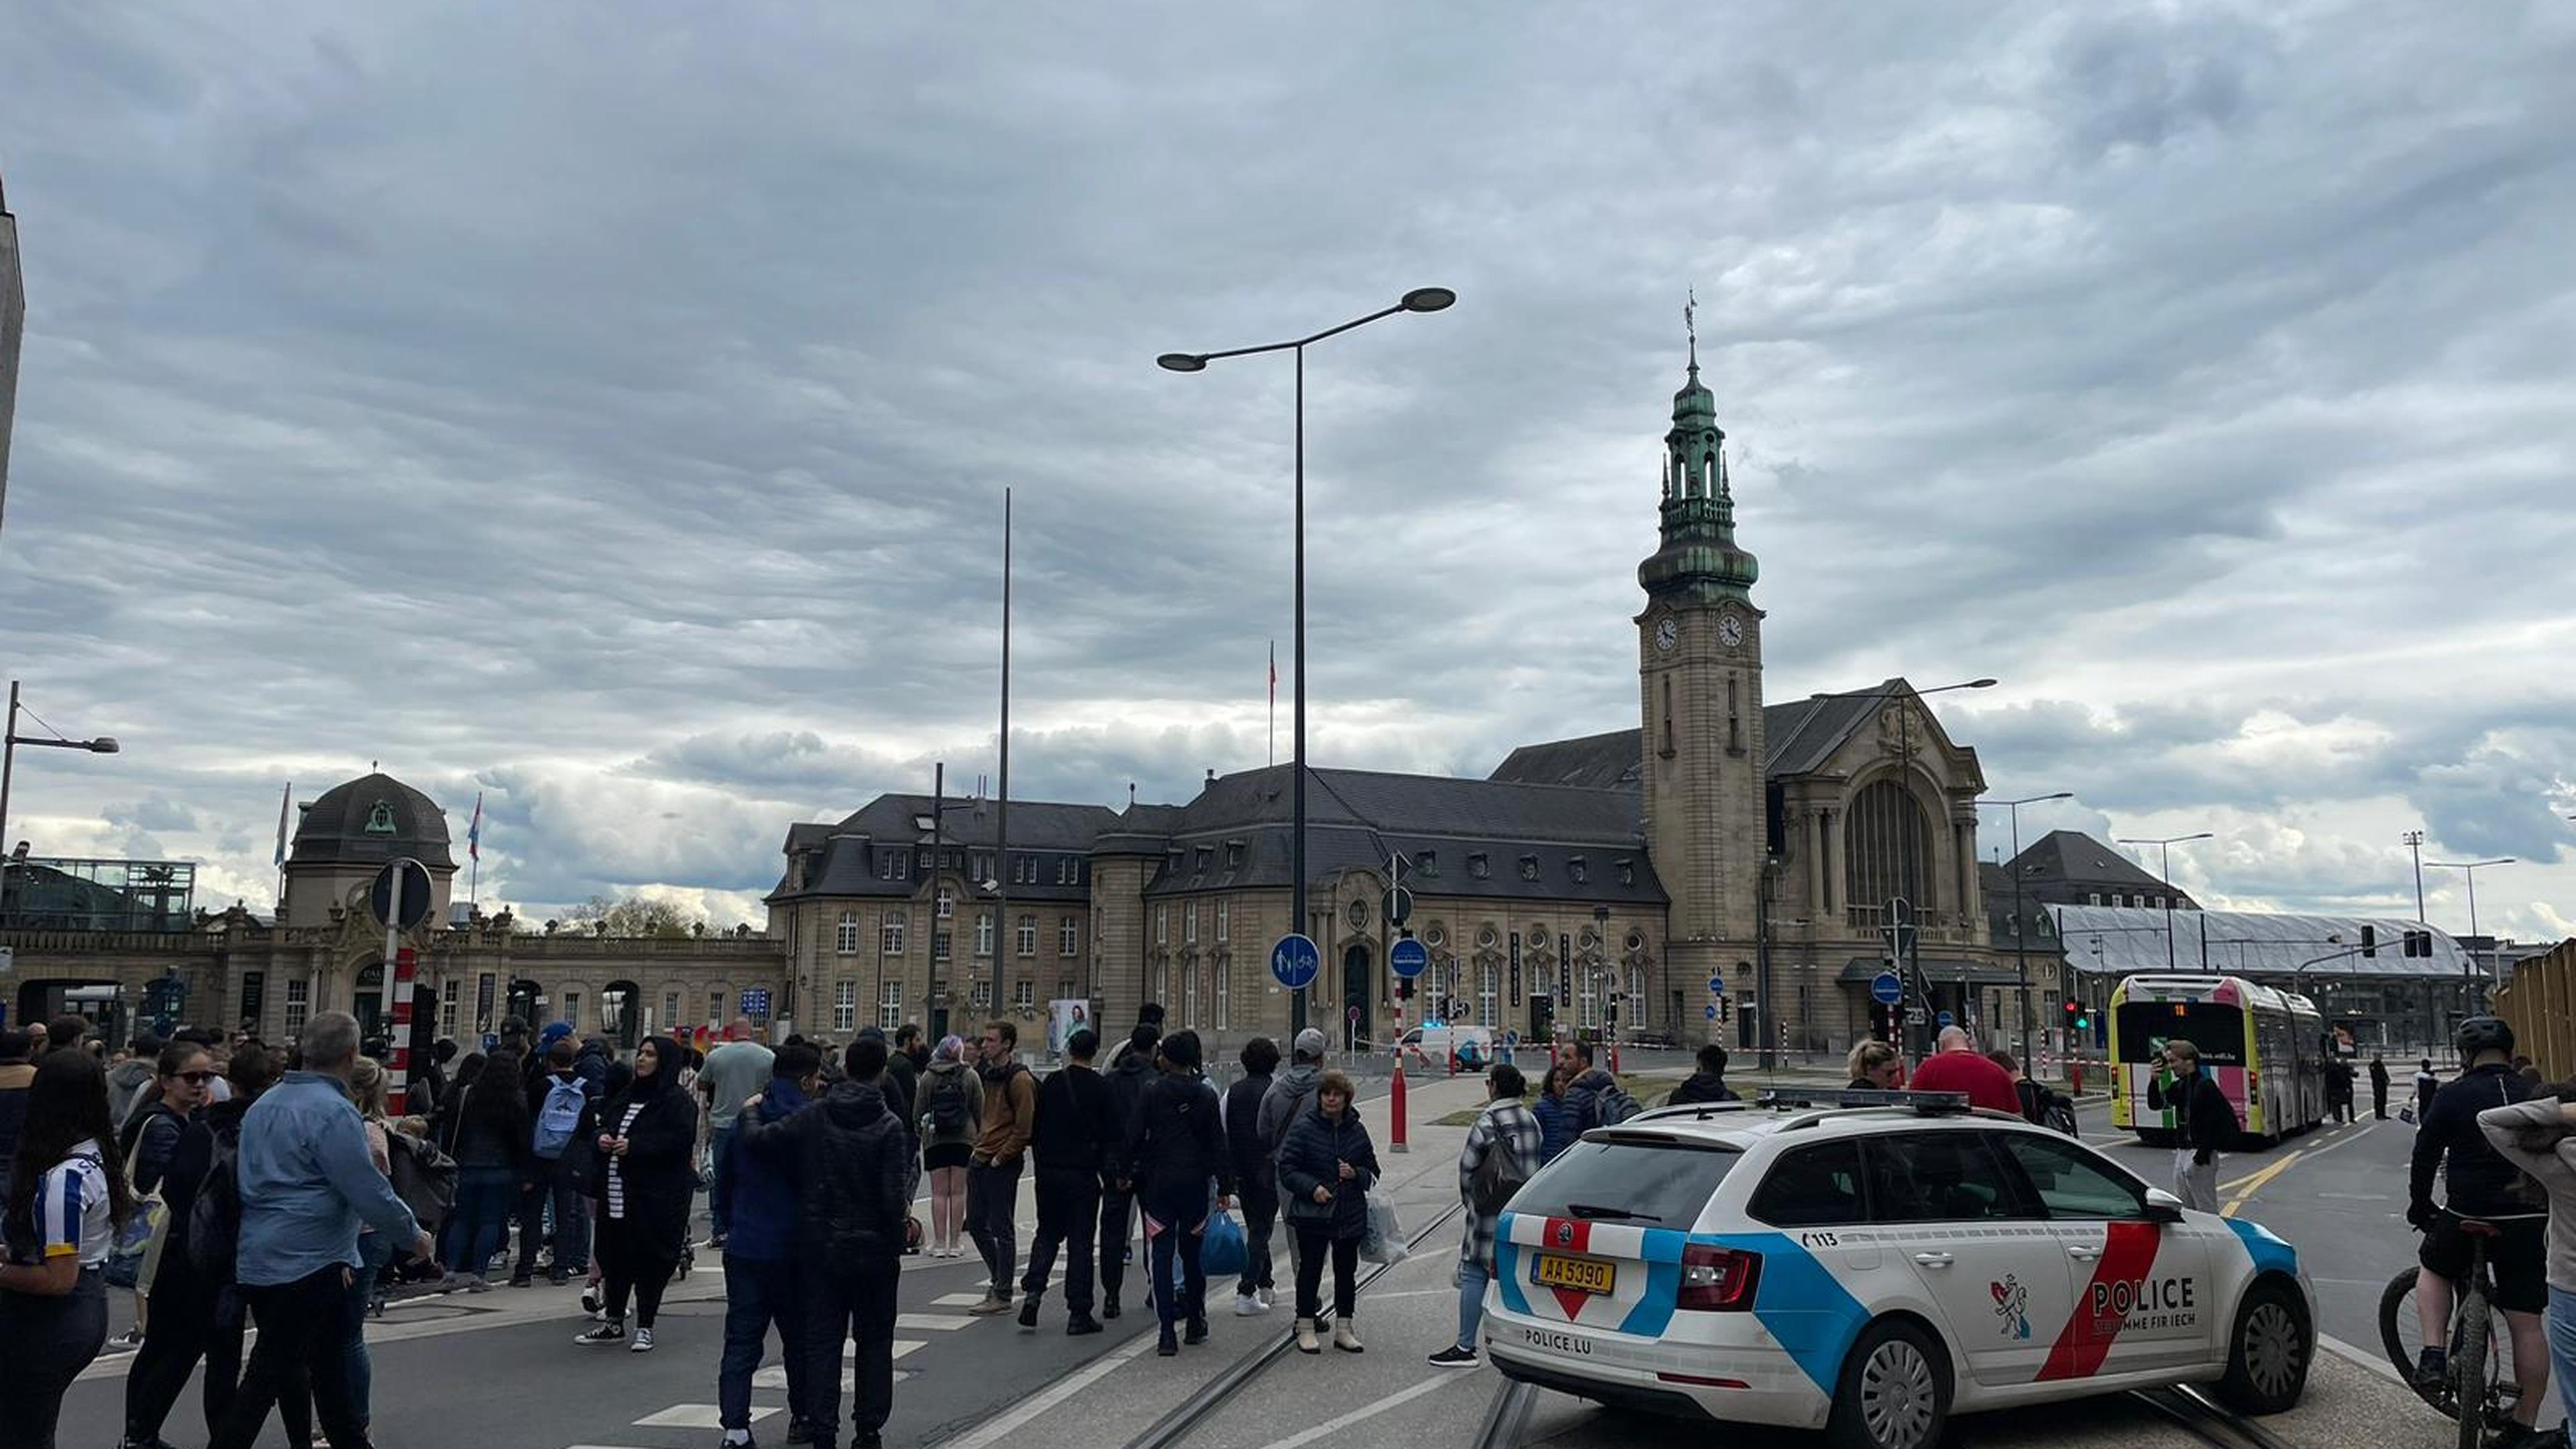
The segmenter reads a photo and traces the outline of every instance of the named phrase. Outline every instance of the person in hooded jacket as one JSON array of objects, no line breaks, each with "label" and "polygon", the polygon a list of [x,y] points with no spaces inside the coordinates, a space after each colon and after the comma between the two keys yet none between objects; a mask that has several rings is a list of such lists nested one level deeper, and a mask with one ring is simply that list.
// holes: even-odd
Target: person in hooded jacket
[{"label": "person in hooded jacket", "polygon": [[[1200,1253],[1210,1209],[1209,1182],[1216,1181],[1216,1207],[1229,1205],[1234,1176],[1215,1091],[1200,1073],[1202,1047],[1195,1031],[1184,1030],[1162,1039],[1158,1051],[1159,1076],[1144,1087],[1127,1128],[1125,1158],[1144,1217],[1159,1323],[1158,1354],[1171,1357],[1179,1351],[1174,1328],[1186,1319],[1185,1341],[1198,1346],[1209,1336],[1205,1310],[1205,1276]],[[1169,1292],[1176,1257],[1184,1280],[1180,1294]]]},{"label": "person in hooded jacket", "polygon": [[776,1121],[739,1121],[737,1132],[753,1155],[786,1163],[800,1200],[794,1250],[806,1297],[806,1422],[816,1449],[834,1449],[839,1428],[843,1344],[856,1340],[851,1445],[856,1449],[878,1449],[893,1396],[892,1350],[908,1203],[905,1193],[907,1136],[882,1091],[888,1045],[880,1038],[853,1041],[844,1057],[844,1080],[832,1086],[816,1105]]},{"label": "person in hooded jacket", "polygon": [[1721,1043],[1710,1041],[1701,1045],[1696,1052],[1696,1071],[1672,1090],[1666,1100],[1667,1105],[1739,1101],[1739,1095],[1726,1085],[1724,1077],[1729,1055]]},{"label": "person in hooded jacket", "polygon": [[1243,1210],[1247,1254],[1245,1268],[1237,1284],[1236,1316],[1255,1316],[1270,1310],[1273,1283],[1271,1241],[1279,1206],[1270,1144],[1259,1131],[1260,1109],[1273,1082],[1280,1058],[1276,1042],[1258,1035],[1243,1045],[1239,1058],[1245,1074],[1227,1089],[1224,1099],[1224,1122],[1234,1175]]},{"label": "person in hooded jacket", "polygon": [[[1259,1138],[1273,1161],[1272,1179],[1275,1191],[1275,1157],[1289,1125],[1310,1106],[1323,1073],[1327,1039],[1323,1031],[1311,1027],[1301,1030],[1293,1040],[1290,1066],[1277,1075],[1262,1099],[1256,1125]],[[1293,1276],[1302,1260],[1301,1240],[1293,1230],[1287,1234]]]},{"label": "person in hooded jacket", "polygon": [[[762,1360],[767,1333],[776,1325],[786,1374],[791,1442],[799,1442],[808,1425],[804,1339],[806,1310],[802,1288],[805,1265],[796,1258],[792,1241],[801,1207],[797,1187],[781,1154],[755,1154],[739,1131],[729,1141],[728,1179],[732,1196],[731,1231],[725,1252],[725,1339],[719,1374],[719,1420],[727,1445],[749,1444],[752,1379]],[[773,1056],[771,1084],[737,1118],[737,1125],[779,1123],[811,1103],[820,1084],[822,1061],[816,1048],[798,1039],[779,1048]]]},{"label": "person in hooded jacket", "polygon": [[122,1140],[130,1122],[140,1109],[149,1105],[147,1089],[154,1087],[158,1079],[156,1068],[158,1057],[168,1046],[160,1036],[146,1029],[135,1037],[130,1056],[106,1069],[110,1118]]},{"label": "person in hooded jacket", "polygon": [[1355,1107],[1355,1090],[1349,1077],[1338,1071],[1327,1071],[1319,1081],[1314,1104],[1291,1124],[1280,1146],[1276,1167],[1284,1214],[1301,1240],[1296,1282],[1297,1348],[1308,1354],[1320,1352],[1321,1276],[1328,1259],[1335,1279],[1334,1347],[1353,1354],[1364,1350],[1354,1324],[1358,1248],[1367,1231],[1366,1193],[1381,1175],[1370,1136]]},{"label": "person in hooded jacket", "polygon": [[696,1104],[677,1079],[686,1050],[670,1038],[650,1037],[636,1049],[631,1082],[599,1110],[591,1193],[600,1203],[593,1254],[605,1274],[605,1320],[575,1340],[585,1344],[610,1344],[628,1339],[625,1318],[630,1296],[635,1300],[637,1323],[629,1351],[646,1353],[654,1347],[654,1326],[662,1294],[681,1258],[695,1192],[692,1158],[697,1126]]},{"label": "person in hooded jacket", "polygon": [[1102,1319],[1116,1319],[1121,1314],[1121,1296],[1136,1201],[1135,1176],[1125,1158],[1125,1128],[1131,1123],[1145,1086],[1156,1078],[1155,1060],[1161,1037],[1159,1008],[1150,1008],[1157,1020],[1136,1025],[1105,1076],[1112,1094],[1114,1119],[1120,1126],[1115,1161],[1103,1168],[1098,1251]]},{"label": "person in hooded jacket", "polygon": [[1565,1091],[1576,1070],[1573,1060],[1569,1059],[1550,1068],[1543,1078],[1539,1094],[1531,1109],[1542,1131],[1541,1164],[1552,1161],[1580,1136],[1565,1102]]}]

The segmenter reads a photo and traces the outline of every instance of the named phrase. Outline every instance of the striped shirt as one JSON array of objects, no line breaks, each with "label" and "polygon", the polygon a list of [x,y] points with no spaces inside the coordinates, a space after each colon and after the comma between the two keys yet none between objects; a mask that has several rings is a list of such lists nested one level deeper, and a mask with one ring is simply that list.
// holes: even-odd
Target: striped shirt
[{"label": "striped shirt", "polygon": [[86,1139],[72,1147],[71,1154],[41,1175],[33,1206],[45,1259],[77,1254],[82,1268],[98,1267],[105,1262],[115,1241],[108,1184],[102,1164],[101,1147],[96,1141]]},{"label": "striped shirt", "polygon": [[[611,1155],[607,1172],[607,1211],[609,1216],[622,1221],[626,1215],[626,1201],[622,1158]],[[645,1107],[641,1100],[628,1104],[613,1135],[622,1138],[630,1129]]]}]

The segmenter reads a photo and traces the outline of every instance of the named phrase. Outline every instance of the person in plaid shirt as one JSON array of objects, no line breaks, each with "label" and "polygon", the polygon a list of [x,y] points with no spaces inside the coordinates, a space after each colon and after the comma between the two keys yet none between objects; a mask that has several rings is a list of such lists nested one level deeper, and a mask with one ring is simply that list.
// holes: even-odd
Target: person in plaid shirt
[{"label": "person in plaid shirt", "polygon": [[[1483,1314],[1486,1289],[1494,1274],[1496,1232],[1504,1201],[1479,1201],[1497,1185],[1526,1181],[1542,1163],[1542,1131],[1537,1117],[1523,1101],[1528,1085],[1516,1066],[1498,1063],[1488,1074],[1489,1100],[1471,1128],[1458,1162],[1460,1190],[1465,1206],[1465,1226],[1456,1281],[1459,1291],[1459,1334],[1453,1345],[1429,1356],[1429,1364],[1441,1368],[1474,1366],[1479,1360],[1477,1332]],[[1494,1171],[1486,1172],[1489,1156],[1503,1154]]]}]

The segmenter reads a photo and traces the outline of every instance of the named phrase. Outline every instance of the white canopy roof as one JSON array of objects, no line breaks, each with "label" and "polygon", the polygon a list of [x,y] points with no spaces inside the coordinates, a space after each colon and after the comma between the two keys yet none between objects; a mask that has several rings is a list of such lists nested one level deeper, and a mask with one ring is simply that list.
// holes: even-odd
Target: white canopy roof
[{"label": "white canopy roof", "polygon": [[[2069,966],[2080,973],[2117,976],[2168,970],[2167,921],[2171,919],[2173,965],[2190,971],[2204,969],[2279,981],[2304,975],[2317,979],[2460,979],[2471,960],[2466,950],[2443,931],[2409,920],[2227,911],[2204,911],[2049,905]],[[2432,955],[2409,957],[2402,953],[2407,931],[2430,932]]]}]

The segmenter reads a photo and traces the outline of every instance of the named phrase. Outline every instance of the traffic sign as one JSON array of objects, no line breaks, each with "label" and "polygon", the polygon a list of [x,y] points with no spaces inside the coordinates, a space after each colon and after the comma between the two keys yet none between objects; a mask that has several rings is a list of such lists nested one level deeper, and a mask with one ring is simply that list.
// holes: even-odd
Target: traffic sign
[{"label": "traffic sign", "polygon": [[1883,971],[1872,977],[1871,992],[1874,1002],[1885,1005],[1894,1005],[1903,998],[1903,982],[1895,971]]},{"label": "traffic sign", "polygon": [[[402,858],[387,863],[377,874],[371,886],[369,898],[371,911],[378,924],[389,929],[408,931],[418,927],[429,915],[432,903],[430,878],[425,868],[417,860]],[[401,900],[398,920],[393,895],[397,872],[401,878]]]},{"label": "traffic sign", "polygon": [[763,987],[745,988],[740,995],[740,1013],[757,1021],[766,1020],[770,1009],[770,991]]},{"label": "traffic sign", "polygon": [[1938,1026],[1945,1029],[1955,1025],[1955,1019],[1952,1012],[1946,1009],[1938,1012],[1936,1018]]},{"label": "traffic sign", "polygon": [[1275,944],[1270,957],[1271,972],[1280,985],[1291,991],[1301,991],[1311,986],[1320,974],[1320,951],[1313,939],[1300,933],[1292,933],[1283,937]]},{"label": "traffic sign", "polygon": [[1917,927],[1912,904],[1903,897],[1894,897],[1886,903],[1880,934],[1888,950],[1891,959],[1908,955],[1915,941]]},{"label": "traffic sign", "polygon": [[1414,907],[1414,896],[1409,889],[1399,885],[1388,894],[1386,905],[1387,918],[1391,924],[1401,926],[1410,920]]},{"label": "traffic sign", "polygon": [[1395,941],[1390,951],[1390,967],[1398,977],[1409,980],[1418,976],[1430,965],[1427,947],[1419,940],[1406,938]]},{"label": "traffic sign", "polygon": [[1719,1009],[1717,1005],[1712,1003],[1704,1007],[1704,1017],[1709,1020],[1716,1020],[1719,1015]]},{"label": "traffic sign", "polygon": [[1707,990],[1713,994],[1724,994],[1726,987],[1722,977],[1712,976],[1707,980]]}]

